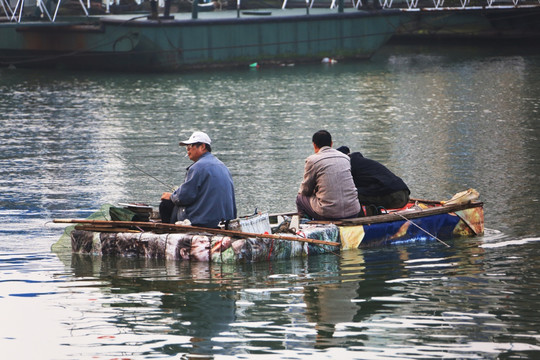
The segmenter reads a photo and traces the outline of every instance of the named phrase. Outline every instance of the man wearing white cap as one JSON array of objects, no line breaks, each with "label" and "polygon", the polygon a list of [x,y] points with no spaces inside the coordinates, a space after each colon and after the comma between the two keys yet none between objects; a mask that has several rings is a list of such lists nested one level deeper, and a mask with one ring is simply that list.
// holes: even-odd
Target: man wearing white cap
[{"label": "man wearing white cap", "polygon": [[222,162],[211,153],[211,140],[205,132],[196,131],[186,140],[179,143],[180,146],[186,146],[188,156],[194,163],[189,166],[183,184],[172,193],[163,193],[160,206],[160,214],[163,222],[174,223],[178,221],[189,220],[193,226],[216,228],[220,222],[235,219],[237,215],[233,182],[230,172],[223,162]]}]

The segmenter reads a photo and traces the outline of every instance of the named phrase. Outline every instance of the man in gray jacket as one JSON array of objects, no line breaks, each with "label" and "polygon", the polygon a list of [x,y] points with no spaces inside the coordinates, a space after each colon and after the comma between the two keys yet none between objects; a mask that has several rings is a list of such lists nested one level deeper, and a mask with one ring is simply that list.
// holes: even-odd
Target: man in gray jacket
[{"label": "man in gray jacket", "polygon": [[330,133],[325,130],[320,130],[313,135],[312,140],[315,153],[307,158],[305,164],[304,177],[296,199],[297,209],[300,214],[317,220],[330,220],[357,217],[360,211],[360,204],[358,200],[357,192],[351,172],[350,160],[348,156],[332,148],[333,143]]}]

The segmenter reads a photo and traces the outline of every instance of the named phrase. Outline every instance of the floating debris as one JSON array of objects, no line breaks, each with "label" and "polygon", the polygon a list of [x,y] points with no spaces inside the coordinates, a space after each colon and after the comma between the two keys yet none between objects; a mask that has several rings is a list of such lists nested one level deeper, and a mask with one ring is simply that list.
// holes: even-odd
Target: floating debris
[{"label": "floating debris", "polygon": [[335,59],[330,58],[326,57],[324,58],[323,58],[321,62],[325,64],[336,64],[338,61]]}]

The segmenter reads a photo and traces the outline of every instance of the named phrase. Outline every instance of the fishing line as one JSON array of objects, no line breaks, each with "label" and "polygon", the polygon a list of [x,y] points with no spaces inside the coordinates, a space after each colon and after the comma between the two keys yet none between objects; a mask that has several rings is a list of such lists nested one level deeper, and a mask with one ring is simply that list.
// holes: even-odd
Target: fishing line
[{"label": "fishing line", "polygon": [[126,162],[144,174],[148,176],[161,184],[165,186],[169,189],[172,189],[173,193],[176,189],[176,187],[166,183],[154,176],[150,174],[138,166],[132,163],[130,163],[121,157],[113,154],[113,156],[114,156],[121,160]]},{"label": "fishing line", "polygon": [[404,216],[396,212],[395,214],[399,216],[405,220],[418,228],[430,236],[443,244],[448,247],[452,247],[446,243],[430,233],[429,232],[413,222],[409,219],[408,219]]}]

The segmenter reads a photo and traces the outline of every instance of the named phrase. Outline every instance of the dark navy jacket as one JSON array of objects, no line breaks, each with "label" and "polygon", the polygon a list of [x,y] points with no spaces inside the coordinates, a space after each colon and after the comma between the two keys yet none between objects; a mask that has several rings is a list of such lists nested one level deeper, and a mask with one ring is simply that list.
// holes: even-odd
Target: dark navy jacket
[{"label": "dark navy jacket", "polygon": [[171,201],[176,205],[171,218],[178,221],[189,219],[192,225],[214,228],[218,226],[219,222],[223,220],[231,220],[237,217],[233,180],[229,171],[225,164],[218,159],[211,153],[207,152],[200,157],[197,161],[187,168],[187,172],[184,182],[171,196]]}]

